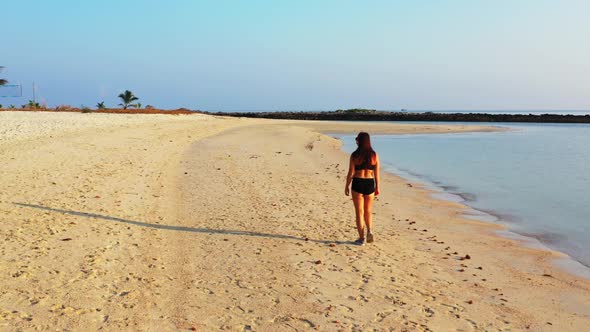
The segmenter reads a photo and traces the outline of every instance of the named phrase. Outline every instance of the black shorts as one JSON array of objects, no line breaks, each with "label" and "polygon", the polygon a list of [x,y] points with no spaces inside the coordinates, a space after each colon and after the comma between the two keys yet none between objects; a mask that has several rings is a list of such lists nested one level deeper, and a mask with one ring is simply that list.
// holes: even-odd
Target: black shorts
[{"label": "black shorts", "polygon": [[351,186],[352,191],[365,195],[370,195],[374,193],[375,191],[375,182],[373,178],[353,178],[352,183],[352,188]]}]

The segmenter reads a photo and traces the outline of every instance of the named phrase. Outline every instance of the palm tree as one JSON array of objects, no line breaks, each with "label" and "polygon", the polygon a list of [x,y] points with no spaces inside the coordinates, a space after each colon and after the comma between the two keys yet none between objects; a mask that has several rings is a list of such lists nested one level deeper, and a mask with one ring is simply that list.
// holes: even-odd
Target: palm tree
[{"label": "palm tree", "polygon": [[97,109],[101,110],[106,109],[106,107],[104,101],[97,103]]},{"label": "palm tree", "polygon": [[[2,86],[8,83],[8,81],[4,79],[0,79],[0,86]],[[2,66],[0,66],[0,71],[2,71],[4,67]]]},{"label": "palm tree", "polygon": [[135,106],[131,104],[133,103],[132,102],[139,100],[131,91],[127,90],[123,93],[119,94],[119,96],[118,96],[122,101],[123,102],[118,105],[123,106],[123,109],[127,109],[130,106]]}]

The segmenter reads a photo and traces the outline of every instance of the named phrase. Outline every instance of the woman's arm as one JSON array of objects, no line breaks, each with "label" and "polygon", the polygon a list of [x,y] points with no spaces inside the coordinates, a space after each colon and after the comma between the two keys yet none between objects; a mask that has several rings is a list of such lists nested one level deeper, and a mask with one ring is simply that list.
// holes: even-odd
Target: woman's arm
[{"label": "woman's arm", "polygon": [[375,183],[376,187],[375,188],[375,196],[379,195],[380,191],[380,163],[378,153],[377,155],[376,153],[375,175],[374,173]]},{"label": "woman's arm", "polygon": [[345,194],[347,197],[350,193],[350,186],[354,173],[354,163],[351,155],[349,163],[349,168],[346,180],[345,190]]}]

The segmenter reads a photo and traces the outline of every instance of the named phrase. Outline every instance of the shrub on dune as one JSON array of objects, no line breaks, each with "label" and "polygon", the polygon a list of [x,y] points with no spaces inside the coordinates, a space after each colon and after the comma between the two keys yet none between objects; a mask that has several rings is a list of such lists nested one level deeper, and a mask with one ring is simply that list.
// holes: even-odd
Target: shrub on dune
[{"label": "shrub on dune", "polygon": [[30,101],[26,104],[22,105],[22,108],[25,109],[40,109],[41,107],[41,105],[33,100],[28,100]]}]

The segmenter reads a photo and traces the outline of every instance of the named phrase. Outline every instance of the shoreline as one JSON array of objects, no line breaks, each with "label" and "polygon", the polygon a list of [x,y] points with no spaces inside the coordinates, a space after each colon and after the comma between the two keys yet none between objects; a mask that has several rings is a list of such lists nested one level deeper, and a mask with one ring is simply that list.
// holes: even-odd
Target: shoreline
[{"label": "shoreline", "polygon": [[[425,202],[419,204],[436,204],[437,202],[450,208],[448,212],[449,221],[442,227],[451,226],[450,222],[454,223],[458,223],[460,228],[467,228],[476,227],[471,231],[467,231],[470,236],[480,233],[491,238],[490,242],[505,243],[507,241],[511,244],[508,256],[518,253],[524,253],[526,257],[524,261],[534,260],[526,264],[514,264],[513,266],[517,274],[522,274],[526,275],[533,271],[544,271],[537,274],[542,278],[555,278],[567,284],[578,284],[587,292],[590,285],[590,280],[573,273],[558,264],[565,257],[570,257],[559,251],[547,247],[538,248],[527,246],[520,238],[503,236],[499,233],[506,231],[506,226],[492,223],[478,219],[474,220],[470,218],[466,218],[466,214],[470,211],[480,211],[460,202],[454,202],[432,196],[435,192],[421,184],[417,183],[412,183],[410,190],[416,189],[423,192],[421,197],[426,196]],[[386,172],[385,178],[392,177],[399,181],[407,183],[406,179],[394,173]],[[349,157],[342,149],[342,141],[338,139],[339,144],[338,153],[343,157]],[[311,129],[321,133],[326,137],[333,138],[322,130],[318,130],[317,126],[312,126]],[[495,247],[506,246],[505,244],[499,246],[488,244],[484,247]],[[507,264],[508,260],[502,260],[502,264]],[[305,128],[310,128],[310,126],[301,125]],[[539,325],[539,330],[544,330]],[[530,276],[527,280],[531,280]]]},{"label": "shoreline", "polygon": [[[4,259],[0,266],[0,326],[15,329],[71,329],[81,325],[91,329],[271,329],[382,329],[389,327],[414,330],[487,329],[579,330],[590,322],[590,283],[547,264],[554,256],[491,234],[500,227],[462,217],[461,204],[433,199],[426,188],[417,185],[410,188],[404,178],[383,172],[383,193],[375,204],[377,243],[361,247],[351,244],[356,234],[351,200],[342,193],[347,158],[340,141],[320,133],[322,128],[358,130],[358,124],[290,122],[207,117],[168,117],[132,118],[104,115],[89,117],[72,113],[51,116],[40,121],[36,114],[18,116],[19,126],[0,121],[14,139],[0,144],[7,161],[0,171],[0,233],[5,239],[0,247]],[[364,124],[371,131],[378,129],[390,133],[469,131],[472,127]]]},{"label": "shoreline", "polygon": [[528,248],[552,252],[566,257],[557,257],[555,260],[555,266],[562,268],[566,272],[571,274],[576,277],[581,277],[590,281],[590,266],[579,261],[566,252],[550,247],[550,244],[543,243],[541,238],[544,234],[537,234],[522,232],[510,229],[511,224],[518,223],[516,217],[505,214],[499,211],[477,208],[469,205],[469,201],[473,200],[474,194],[466,192],[457,192],[450,189],[458,189],[452,185],[441,186],[432,182],[426,178],[422,178],[418,175],[411,175],[418,178],[418,182],[392,170],[385,170],[386,172],[405,179],[415,185],[426,185],[427,189],[432,191],[431,194],[432,198],[457,203],[465,206],[465,210],[464,217],[483,222],[501,226],[503,229],[496,231],[497,235],[503,238],[515,240],[519,242],[524,246]]},{"label": "shoreline", "polygon": [[[545,234],[550,235],[552,233],[533,233],[511,229],[511,226],[519,223],[519,218],[496,210],[477,208],[469,204],[469,202],[475,200],[476,195],[468,192],[460,192],[456,190],[460,189],[453,184],[443,183],[430,179],[427,175],[423,175],[414,173],[410,170],[403,170],[394,165],[387,165],[390,167],[384,167],[383,170],[395,176],[399,177],[408,181],[414,185],[422,186],[431,191],[431,198],[460,204],[464,206],[466,211],[462,216],[475,220],[503,227],[497,232],[497,236],[518,241],[524,246],[528,248],[547,251],[554,253],[558,256],[555,260],[555,266],[564,269],[564,272],[572,274],[574,276],[583,278],[590,281],[590,266],[578,260],[565,251],[551,247],[551,243],[545,243],[542,239]],[[351,135],[351,133],[333,133],[337,136],[330,136],[342,141],[341,135]],[[504,131],[520,130],[506,127],[496,127]],[[494,132],[487,130],[473,131],[474,133],[478,133]],[[460,134],[464,132],[454,132],[447,135]],[[411,135],[427,135],[429,134],[418,134],[409,134]],[[401,135],[399,134],[388,134],[391,135]]]},{"label": "shoreline", "polygon": [[[458,222],[467,228],[475,226],[474,234],[481,233],[491,236],[492,241],[504,242],[508,241],[514,246],[512,250],[514,253],[523,252],[534,261],[531,266],[514,264],[514,268],[524,274],[529,273],[529,270],[546,271],[539,275],[549,278],[558,278],[568,284],[575,284],[582,283],[587,293],[590,279],[585,273],[587,267],[565,253],[548,247],[536,239],[527,237],[518,233],[508,230],[508,226],[484,220],[480,217],[475,219],[468,217],[470,211],[486,214],[489,213],[466,205],[463,198],[459,201],[450,201],[444,198],[433,197],[438,193],[430,188],[424,187],[424,183],[416,183],[412,180],[408,181],[404,177],[386,170],[387,174],[404,182],[410,182],[412,189],[423,190],[430,200],[438,201],[453,206],[448,215],[454,222]],[[328,134],[335,133],[347,133],[342,131],[324,131],[313,125],[313,130],[317,130],[327,137],[334,138]],[[340,145],[339,149],[342,154],[349,156],[342,149],[342,141],[338,139]],[[575,264],[579,265],[585,270],[577,273]],[[535,246],[530,245],[532,241],[537,241],[539,245]],[[513,236],[502,235],[503,231]],[[500,127],[498,131],[509,130]],[[392,135],[402,135],[405,133],[396,133]],[[434,188],[438,188],[437,184],[433,184]],[[448,193],[443,189],[441,193]],[[429,133],[416,133],[420,135]],[[502,263],[508,263],[507,259]],[[347,134],[357,133],[354,131]],[[310,128],[303,125],[301,127]]]}]

